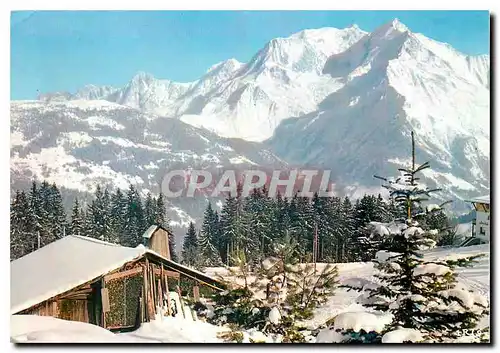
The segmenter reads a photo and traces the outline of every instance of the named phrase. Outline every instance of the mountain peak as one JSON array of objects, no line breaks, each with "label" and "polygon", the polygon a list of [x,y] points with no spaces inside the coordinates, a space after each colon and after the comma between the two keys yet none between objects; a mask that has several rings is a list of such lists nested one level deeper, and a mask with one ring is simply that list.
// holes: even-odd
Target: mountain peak
[{"label": "mountain peak", "polygon": [[408,31],[408,27],[401,22],[400,21],[398,18],[395,18],[391,23],[392,27],[397,30],[401,32],[406,32]]},{"label": "mountain peak", "polygon": [[402,23],[396,18],[395,19],[376,28],[372,33],[372,37],[393,37],[400,34],[410,32],[407,26]]},{"label": "mountain peak", "polygon": [[206,73],[209,74],[207,73],[215,72],[220,70],[233,71],[241,67],[242,65],[244,65],[234,58],[230,58],[232,59],[225,60],[218,63],[209,68]]},{"label": "mountain peak", "polygon": [[155,78],[152,74],[142,71],[138,71],[133,77],[131,81],[132,82],[142,82],[149,83],[155,80]]},{"label": "mountain peak", "polygon": [[396,38],[400,38],[402,36],[407,36],[412,34],[406,25],[402,24],[397,18],[380,26],[373,31],[370,35],[371,39],[384,40],[391,40]]}]

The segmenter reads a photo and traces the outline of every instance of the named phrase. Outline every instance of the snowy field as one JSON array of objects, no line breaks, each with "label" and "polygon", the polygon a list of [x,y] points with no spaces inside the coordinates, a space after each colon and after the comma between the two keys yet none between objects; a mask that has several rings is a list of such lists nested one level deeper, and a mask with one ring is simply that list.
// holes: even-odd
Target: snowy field
[{"label": "snowy field", "polygon": [[[152,322],[143,324],[137,331],[126,333],[114,334],[109,331],[93,325],[77,322],[73,322],[47,317],[20,315],[13,315],[11,319],[11,341],[16,342],[95,342],[101,343],[132,342],[181,343],[211,343],[224,342],[218,335],[229,329],[198,321],[189,320],[179,317],[165,317],[160,315]],[[365,308],[356,302],[361,293],[344,289],[337,289],[335,295],[330,298],[326,304],[316,310],[313,318],[302,323],[310,330],[320,328],[328,321],[336,317],[334,327],[351,328],[355,331],[368,326],[378,329],[387,321],[387,317],[366,312]],[[489,244],[460,248],[438,248],[425,252],[426,259],[449,259],[459,256],[469,256],[482,253],[486,254],[475,267],[457,270],[459,283],[467,288],[475,290],[489,299],[490,283]],[[366,285],[377,282],[372,263],[347,263],[338,265],[340,284],[357,282]],[[336,342],[335,332],[324,328],[312,342]],[[402,337],[413,337],[416,333],[409,330],[401,330],[387,337],[385,341],[396,341]],[[250,337],[254,340],[270,341],[258,332],[244,332],[244,342],[249,342]],[[227,270],[220,268],[210,268],[205,271],[210,275],[220,275],[229,279]],[[489,326],[489,318],[485,318],[479,323],[480,328]],[[318,264],[319,270],[325,264]]]}]

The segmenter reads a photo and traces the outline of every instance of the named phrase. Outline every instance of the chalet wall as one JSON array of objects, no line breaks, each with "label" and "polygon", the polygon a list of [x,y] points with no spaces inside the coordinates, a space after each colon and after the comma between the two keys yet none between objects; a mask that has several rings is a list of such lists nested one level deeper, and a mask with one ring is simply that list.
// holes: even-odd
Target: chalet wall
[{"label": "chalet wall", "polygon": [[51,316],[60,319],[90,323],[88,312],[89,304],[88,300],[82,299],[60,299],[58,300],[47,301],[37,306],[24,311],[21,313],[28,315]]}]

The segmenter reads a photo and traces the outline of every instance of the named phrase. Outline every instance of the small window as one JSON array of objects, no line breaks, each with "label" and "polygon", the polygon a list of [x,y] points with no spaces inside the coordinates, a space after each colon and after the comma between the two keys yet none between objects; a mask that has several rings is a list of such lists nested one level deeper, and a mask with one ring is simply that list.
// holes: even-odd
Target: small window
[{"label": "small window", "polygon": [[480,234],[482,235],[486,235],[486,231],[485,230],[483,227],[480,227]]}]

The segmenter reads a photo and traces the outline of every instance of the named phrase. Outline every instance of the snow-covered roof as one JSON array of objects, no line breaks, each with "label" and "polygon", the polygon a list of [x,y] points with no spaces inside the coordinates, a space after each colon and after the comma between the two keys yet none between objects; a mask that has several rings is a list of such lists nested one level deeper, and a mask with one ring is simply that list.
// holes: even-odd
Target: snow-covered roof
[{"label": "snow-covered roof", "polygon": [[11,314],[14,314],[87,282],[115,269],[132,260],[141,256],[146,252],[146,248],[141,245],[136,248],[128,248],[86,237],[74,235],[69,235],[45,246],[23,257],[11,262],[11,283],[10,287],[11,301]]},{"label": "snow-covered roof", "polygon": [[151,225],[144,233],[142,237],[145,238],[149,239],[157,229],[163,229],[168,232],[166,229],[158,225]]},{"label": "snow-covered roof", "polygon": [[221,282],[205,274],[172,261],[141,245],[135,248],[125,247],[91,238],[74,235],[69,235],[45,246],[23,257],[11,262],[11,314],[14,314],[74,288],[120,267],[126,263],[139,258],[147,253],[155,256],[166,262],[168,266],[186,275],[198,278],[210,284]]},{"label": "snow-covered roof", "polygon": [[489,204],[490,202],[490,195],[485,195],[483,196],[477,197],[473,199],[469,200],[465,200],[468,202],[478,203],[482,203]]}]

